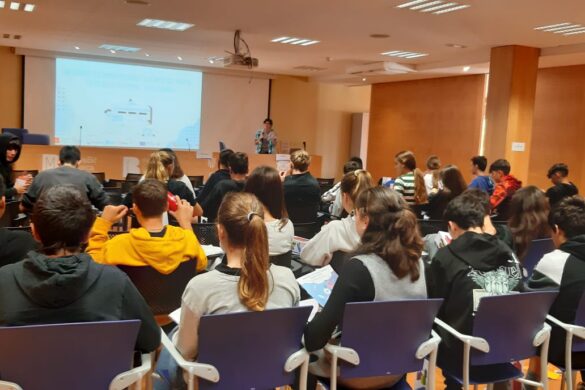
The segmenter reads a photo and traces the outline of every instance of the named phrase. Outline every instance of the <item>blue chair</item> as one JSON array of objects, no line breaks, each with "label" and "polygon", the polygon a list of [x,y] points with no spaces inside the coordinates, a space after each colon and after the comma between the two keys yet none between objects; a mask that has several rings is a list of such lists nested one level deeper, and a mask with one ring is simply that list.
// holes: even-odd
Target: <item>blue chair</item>
[{"label": "blue chair", "polygon": [[6,327],[0,328],[0,389],[27,390],[48,389],[121,390],[134,383],[140,384],[144,376],[151,368],[151,354],[142,354],[142,363],[140,367],[132,368],[134,348],[140,325],[140,320],[97,322]]},{"label": "blue chair", "polygon": [[526,254],[522,260],[522,264],[525,271],[525,279],[529,278],[532,274],[534,269],[543,256],[548,253],[554,250],[555,248],[553,241],[549,238],[533,240],[529,246]]},{"label": "blue chair", "polygon": [[[542,386],[544,390],[548,388],[547,374],[548,348],[551,328],[545,321],[546,317],[551,306],[558,293],[557,291],[545,291],[493,296],[486,296],[481,299],[475,315],[472,334],[466,335],[459,332],[441,320],[435,319],[436,324],[448,332],[463,343],[463,364],[461,372],[453,372],[448,369],[441,367],[450,376],[462,384],[464,389],[468,390],[470,384],[482,384],[487,383],[490,389],[493,383],[516,379],[522,383],[534,386]],[[521,378],[524,374],[510,362],[522,360],[537,355],[537,347],[540,347],[541,369],[541,383]],[[496,364],[488,370],[483,370],[476,376],[470,378],[470,368],[474,368]]]},{"label": "blue chair", "polygon": [[424,299],[422,300],[411,300],[349,303],[345,306],[343,320],[343,329],[340,340],[340,345],[327,344],[324,349],[331,354],[330,389],[337,390],[338,372],[340,379],[392,375],[400,375],[421,370],[423,366],[423,358],[429,357],[427,389],[433,390],[435,382],[434,378],[437,352],[441,337],[432,332],[433,322],[444,299]]},{"label": "blue chair", "polygon": [[309,354],[301,345],[302,334],[312,307],[295,307],[291,308],[269,310],[258,312],[247,312],[202,316],[198,332],[199,336],[198,355],[197,362],[186,361],[180,354],[166,335],[162,331],[162,343],[177,363],[189,375],[188,390],[194,389],[195,377],[202,378],[199,382],[199,389],[266,389],[294,383],[294,370],[301,367],[300,390],[306,390]]},{"label": "blue chair", "polygon": [[[577,352],[585,352],[585,294],[583,294],[578,305],[575,319],[572,324],[568,324],[561,321],[550,315],[546,317],[554,326],[558,326],[565,331],[566,335],[565,344],[565,367],[560,367],[564,372],[564,379],[567,386],[567,390],[573,390],[574,374],[572,368],[572,353]],[[575,335],[578,340],[573,340]]]}]

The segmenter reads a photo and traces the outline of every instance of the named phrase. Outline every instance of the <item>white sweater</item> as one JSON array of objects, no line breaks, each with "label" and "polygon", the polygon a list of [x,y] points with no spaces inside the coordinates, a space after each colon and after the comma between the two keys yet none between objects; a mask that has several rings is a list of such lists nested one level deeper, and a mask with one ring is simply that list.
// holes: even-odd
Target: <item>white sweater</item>
[{"label": "white sweater", "polygon": [[305,263],[315,266],[325,266],[330,262],[333,252],[339,251],[348,252],[355,250],[359,244],[360,238],[356,230],[355,224],[355,220],[353,216],[349,216],[339,221],[332,221],[322,227],[321,231],[310,240],[306,244],[302,250],[300,256]]}]

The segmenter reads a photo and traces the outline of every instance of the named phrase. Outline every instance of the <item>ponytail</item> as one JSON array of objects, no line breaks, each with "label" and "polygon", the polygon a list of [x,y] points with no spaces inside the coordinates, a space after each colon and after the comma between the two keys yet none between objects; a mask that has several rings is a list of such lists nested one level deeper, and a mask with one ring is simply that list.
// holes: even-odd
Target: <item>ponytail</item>
[{"label": "ponytail", "polygon": [[415,178],[415,204],[424,204],[428,202],[428,196],[426,190],[424,179],[424,174],[420,169],[416,168],[413,173]]},{"label": "ponytail", "polygon": [[167,170],[167,167],[174,162],[172,155],[164,151],[159,151],[151,154],[149,159],[145,176],[146,179],[155,179],[166,183],[169,179],[169,174]]},{"label": "ponytail", "polygon": [[218,211],[218,222],[226,231],[229,244],[238,248],[243,248],[243,257],[241,263],[241,271],[238,286],[238,294],[242,304],[252,311],[261,311],[265,309],[269,294],[269,287],[268,272],[269,266],[268,237],[264,219],[264,211],[260,202],[255,196],[249,193],[232,193],[226,195]]},{"label": "ponytail", "polygon": [[345,174],[341,181],[340,188],[341,192],[348,194],[353,203],[355,203],[360,193],[372,187],[373,186],[371,174],[367,171],[362,169],[357,169],[359,170],[352,171]]}]

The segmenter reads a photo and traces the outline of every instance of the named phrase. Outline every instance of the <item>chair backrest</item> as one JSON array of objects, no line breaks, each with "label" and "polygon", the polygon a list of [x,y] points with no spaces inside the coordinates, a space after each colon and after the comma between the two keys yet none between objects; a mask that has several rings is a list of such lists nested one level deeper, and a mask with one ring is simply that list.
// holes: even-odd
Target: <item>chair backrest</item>
[{"label": "chair backrest", "polygon": [[309,239],[313,238],[319,231],[321,227],[321,222],[314,221],[316,222],[302,223],[293,223],[294,230],[295,236],[304,238]]},{"label": "chair backrest", "polygon": [[125,180],[128,181],[138,181],[142,178],[143,174],[139,173],[128,173],[126,176]]},{"label": "chair backrest", "polygon": [[182,262],[172,273],[166,275],[160,273],[155,269],[149,266],[118,266],[122,271],[126,273],[146,301],[154,315],[158,315],[169,314],[174,310],[181,306],[181,298],[187,284],[196,274],[196,260]]},{"label": "chair backrest", "polygon": [[138,180],[125,180],[122,184],[121,189],[122,193],[128,193],[132,192],[133,188],[138,184]]},{"label": "chair backrest", "polygon": [[294,223],[308,223],[316,221],[319,208],[318,204],[313,205],[311,204],[294,204],[286,203],[289,219]]},{"label": "chair backrest", "polygon": [[554,250],[555,249],[554,244],[551,238],[541,239],[533,240],[528,247],[526,254],[522,260],[522,264],[527,273],[526,277],[530,277],[532,274],[535,267],[544,255]]},{"label": "chair backrest", "polygon": [[199,349],[198,362],[212,365],[218,369],[221,380],[216,384],[203,380],[199,380],[199,389],[266,389],[293,383],[294,373],[285,373],[284,366],[287,358],[301,348],[301,340],[304,328],[311,310],[310,306],[269,310],[258,312],[247,312],[202,316],[199,327]]},{"label": "chair backrest", "polygon": [[[577,307],[575,318],[573,322],[574,325],[585,327],[585,291],[581,297],[581,298]],[[578,337],[574,337],[573,340],[572,352],[581,352],[585,351],[585,340]]]},{"label": "chair backrest", "polygon": [[123,200],[123,196],[121,190],[121,188],[105,188],[104,190],[108,198],[108,201],[113,205],[117,206],[122,204]]},{"label": "chair backrest", "polygon": [[7,201],[6,204],[5,211],[0,220],[0,227],[12,227],[17,226],[16,220],[20,212],[19,208],[20,202],[18,201]]},{"label": "chair backrest", "polygon": [[107,388],[116,375],[131,368],[134,348],[140,325],[140,320],[130,320],[128,321],[115,321],[6,327],[0,328],[0,380],[17,383],[24,389],[71,389],[102,390]]},{"label": "chair backrest", "polygon": [[472,349],[470,362],[472,366],[502,363],[506,363],[515,360],[522,360],[528,357],[536,355],[536,350],[532,343],[536,334],[542,329],[551,306],[558,293],[557,291],[541,291],[493,296],[488,296],[481,298],[474,320],[472,336],[485,338],[490,347],[490,351],[486,353]]},{"label": "chair backrest", "polygon": [[355,366],[341,361],[340,374],[342,378],[364,377],[406,373],[420,370],[423,365],[423,361],[416,358],[415,354],[420,345],[430,338],[433,322],[444,299],[423,299],[419,300],[407,300],[372,302],[349,303],[345,305],[342,327],[341,346],[352,348],[359,354],[360,364]]},{"label": "chair backrest", "polygon": [[441,231],[448,231],[448,222],[441,220],[418,220],[418,224],[421,235],[423,237],[429,234],[435,234]]},{"label": "chair backrest", "polygon": [[124,180],[116,179],[109,179],[107,183],[106,182],[105,187],[112,188],[122,188],[122,186],[124,182]]},{"label": "chair backrest", "polygon": [[210,245],[219,246],[219,241],[217,233],[217,227],[215,223],[197,223],[192,225],[195,234],[201,245]]},{"label": "chair backrest", "polygon": [[188,176],[189,179],[193,187],[196,188],[202,187],[203,185],[204,176],[202,175],[198,175],[200,176]]},{"label": "chair backrest", "polygon": [[99,183],[103,184],[107,181],[106,180],[105,172],[92,172],[93,176],[97,179]]},{"label": "chair backrest", "polygon": [[28,134],[28,130],[23,128],[2,128],[2,133],[8,133],[18,137],[19,138],[21,143],[23,143],[24,134]]},{"label": "chair backrest", "polygon": [[282,254],[270,256],[270,263],[281,266],[289,268],[292,268],[291,261],[292,263],[292,250]]},{"label": "chair backrest", "polygon": [[319,184],[321,194],[322,194],[331,189],[334,185],[334,178],[316,178],[316,179]]}]

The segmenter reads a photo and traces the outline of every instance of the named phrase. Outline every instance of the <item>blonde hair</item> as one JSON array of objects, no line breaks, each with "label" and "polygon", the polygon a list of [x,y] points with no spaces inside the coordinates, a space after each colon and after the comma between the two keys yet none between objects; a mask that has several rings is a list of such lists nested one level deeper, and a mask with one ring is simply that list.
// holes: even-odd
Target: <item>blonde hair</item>
[{"label": "blonde hair", "polygon": [[291,161],[293,168],[302,172],[307,171],[311,162],[311,158],[307,151],[303,150],[296,150],[291,155]]},{"label": "blonde hair", "polygon": [[244,249],[244,255],[242,260],[240,277],[238,284],[238,293],[242,304],[252,311],[263,311],[266,307],[269,294],[269,282],[268,275],[269,263],[268,240],[267,230],[264,221],[264,211],[261,203],[253,194],[241,192],[233,192],[226,195],[218,211],[218,223],[225,229],[229,244],[235,247]]},{"label": "blonde hair", "polygon": [[174,163],[174,158],[170,153],[163,151],[156,151],[158,152],[153,152],[150,156],[145,175],[145,179],[155,179],[165,183],[169,180],[170,176],[168,170],[168,166]]},{"label": "blonde hair", "polygon": [[372,178],[369,172],[363,169],[359,169],[354,171],[346,173],[343,177],[341,181],[340,188],[342,193],[347,193],[354,204],[356,201],[360,193],[372,187],[373,187]]}]

